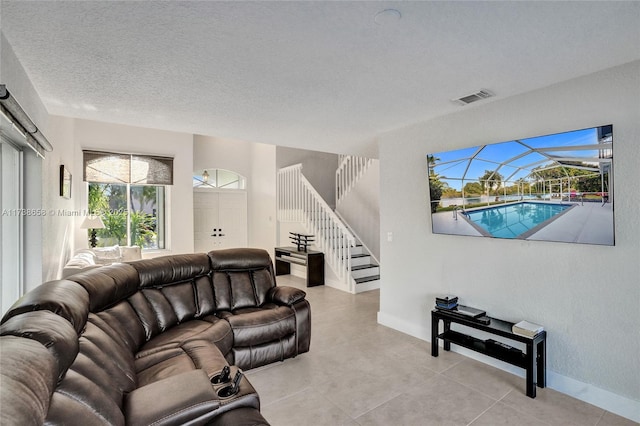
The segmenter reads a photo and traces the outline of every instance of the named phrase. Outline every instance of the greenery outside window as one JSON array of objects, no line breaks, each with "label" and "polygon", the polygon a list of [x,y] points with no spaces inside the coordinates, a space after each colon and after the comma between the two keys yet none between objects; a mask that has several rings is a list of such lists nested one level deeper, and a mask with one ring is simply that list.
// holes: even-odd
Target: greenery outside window
[{"label": "greenery outside window", "polygon": [[101,247],[117,245],[137,245],[144,249],[165,249],[164,231],[165,227],[165,190],[164,186],[136,186],[128,184],[115,184],[89,183],[89,211],[100,216],[105,225],[105,229],[98,229],[96,233],[98,240],[97,246]]},{"label": "greenery outside window", "polygon": [[173,169],[173,162],[171,158],[84,151],[84,180],[88,182],[88,207],[90,212],[101,217],[106,228],[97,230],[98,246],[127,245],[138,245],[144,249],[165,249],[166,185],[172,185]]}]

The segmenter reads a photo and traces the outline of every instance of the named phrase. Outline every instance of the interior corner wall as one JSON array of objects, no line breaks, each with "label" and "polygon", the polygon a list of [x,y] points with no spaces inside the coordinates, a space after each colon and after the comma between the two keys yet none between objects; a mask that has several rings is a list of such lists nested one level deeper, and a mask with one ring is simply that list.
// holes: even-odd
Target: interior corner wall
[{"label": "interior corner wall", "polygon": [[275,167],[276,151],[275,146],[255,143],[252,145],[251,168],[251,184],[248,189],[250,197],[249,214],[249,247],[266,249],[273,256],[273,249],[276,245],[277,231],[276,186],[276,171]]},{"label": "interior corner wall", "polygon": [[[77,181],[81,193],[74,191],[74,197],[78,196],[80,204],[75,207],[86,212],[88,185],[82,181],[83,171],[82,149],[105,150],[115,152],[171,156],[174,160],[174,183],[170,188],[168,197],[171,207],[167,215],[168,223],[169,247],[164,250],[142,254],[146,257],[171,254],[192,253],[194,248],[193,239],[193,193],[192,189],[193,155],[193,135],[185,133],[175,132],[80,119],[75,119],[73,127],[75,144],[74,176],[74,185]],[[88,246],[86,233],[76,231],[75,246],[79,248]],[[74,227],[78,229],[83,217],[76,217]],[[75,177],[79,176],[79,182]]]},{"label": "interior corner wall", "polygon": [[[608,409],[618,404],[618,413],[639,415],[640,315],[640,243],[640,222],[637,187],[640,180],[640,60],[524,94],[468,108],[455,113],[381,135],[379,144],[381,198],[381,256],[383,260],[379,322],[430,341],[430,314],[436,294],[451,293],[459,296],[462,303],[485,309],[490,315],[512,321],[526,319],[543,325],[548,332],[547,361],[549,386]],[[615,224],[615,246],[604,246],[458,236],[432,234],[430,220],[426,154],[598,126],[613,123],[614,146]],[[393,231],[392,243],[382,237]],[[564,385],[565,380],[575,386],[573,391]]]},{"label": "interior corner wall", "polygon": [[247,180],[248,224],[248,246],[264,249],[271,253],[276,244],[276,186],[275,182],[276,170],[276,146],[231,139],[199,135],[194,135],[193,171],[217,168],[231,170],[244,176]]},{"label": "interior corner wall", "polygon": [[[48,129],[45,134],[54,147],[53,151],[47,154],[43,162],[42,177],[42,205],[47,214],[42,217],[42,243],[43,247],[42,268],[42,282],[58,279],[62,276],[62,270],[65,264],[72,255],[75,248],[75,241],[76,233],[84,233],[75,226],[76,217],[79,213],[78,208],[82,178],[81,174],[74,172],[75,155],[73,138],[74,130],[74,120],[70,118],[50,116]],[[72,173],[71,199],[60,197],[60,168],[61,164]]]},{"label": "interior corner wall", "polygon": [[6,84],[8,90],[39,129],[46,131],[49,117],[48,113],[32,83],[4,35],[0,31],[0,84]]}]

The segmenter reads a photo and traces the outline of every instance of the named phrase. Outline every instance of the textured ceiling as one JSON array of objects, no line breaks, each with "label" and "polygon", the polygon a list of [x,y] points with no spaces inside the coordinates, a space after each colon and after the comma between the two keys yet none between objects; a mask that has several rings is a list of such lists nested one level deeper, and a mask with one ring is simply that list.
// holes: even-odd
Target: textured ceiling
[{"label": "textured ceiling", "polygon": [[[499,99],[604,69],[640,58],[640,2],[209,2],[205,1],[133,2],[47,2],[1,1],[0,25],[49,112],[53,114],[340,153],[375,153],[376,134],[476,105],[461,107],[449,101],[483,88],[493,91]],[[383,26],[374,21],[376,13],[391,7],[401,12],[401,20],[386,19]]]}]

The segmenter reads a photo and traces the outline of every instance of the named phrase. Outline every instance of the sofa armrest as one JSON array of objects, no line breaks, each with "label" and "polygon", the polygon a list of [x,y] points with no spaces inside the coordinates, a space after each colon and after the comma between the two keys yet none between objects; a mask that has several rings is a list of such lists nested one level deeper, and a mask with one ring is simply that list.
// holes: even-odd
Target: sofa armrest
[{"label": "sofa armrest", "polygon": [[268,295],[268,300],[279,305],[290,306],[306,298],[306,293],[302,290],[293,287],[287,286],[277,286],[270,289]]},{"label": "sofa armrest", "polygon": [[171,425],[195,422],[199,424],[204,424],[214,418],[217,413],[215,412],[220,406],[220,402],[206,373],[201,369],[188,372],[169,377],[136,389],[125,397],[125,412],[126,424],[131,426],[156,425]]},{"label": "sofa armrest", "polygon": [[269,426],[269,424],[260,413],[258,409],[251,407],[241,407],[226,412],[216,417],[211,426]]}]

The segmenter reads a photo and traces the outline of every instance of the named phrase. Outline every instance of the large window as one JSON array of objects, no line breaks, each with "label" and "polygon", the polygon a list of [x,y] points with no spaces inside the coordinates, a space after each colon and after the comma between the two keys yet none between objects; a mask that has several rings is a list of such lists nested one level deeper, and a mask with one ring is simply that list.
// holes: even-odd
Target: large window
[{"label": "large window", "polygon": [[0,297],[1,313],[6,312],[13,302],[23,294],[23,259],[22,255],[23,233],[23,212],[22,187],[22,168],[23,161],[22,152],[0,134],[0,209],[2,213],[0,217],[0,262],[1,266],[0,271]]},{"label": "large window", "polygon": [[89,183],[89,209],[91,213],[99,215],[106,228],[97,230],[98,241],[96,246],[131,245],[137,245],[145,249],[165,249],[164,231],[165,227],[165,190],[164,186],[136,186],[128,184],[115,184]]},{"label": "large window", "polygon": [[172,184],[173,164],[172,158],[84,151],[84,180],[88,182],[88,207],[90,212],[101,217],[105,227],[97,230],[98,246],[127,245],[138,245],[144,249],[165,249],[166,205],[166,186]]}]

